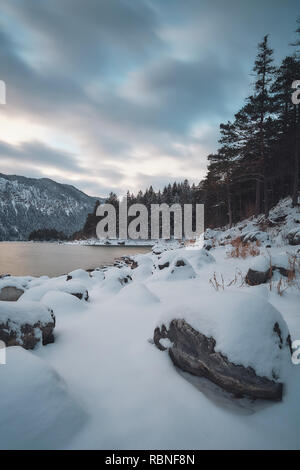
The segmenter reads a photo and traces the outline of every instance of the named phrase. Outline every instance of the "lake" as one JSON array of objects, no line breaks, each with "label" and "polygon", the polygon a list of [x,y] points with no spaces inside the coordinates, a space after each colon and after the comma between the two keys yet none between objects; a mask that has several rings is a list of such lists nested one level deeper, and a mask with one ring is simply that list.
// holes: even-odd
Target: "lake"
[{"label": "lake", "polygon": [[9,274],[19,276],[29,275],[36,276],[46,275],[53,277],[67,273],[79,268],[85,269],[89,269],[112,264],[115,258],[142,253],[150,252],[151,248],[146,246],[137,246],[133,247],[125,246],[95,246],[73,245],[67,245],[43,242],[44,243],[32,242],[0,242],[0,274]]}]

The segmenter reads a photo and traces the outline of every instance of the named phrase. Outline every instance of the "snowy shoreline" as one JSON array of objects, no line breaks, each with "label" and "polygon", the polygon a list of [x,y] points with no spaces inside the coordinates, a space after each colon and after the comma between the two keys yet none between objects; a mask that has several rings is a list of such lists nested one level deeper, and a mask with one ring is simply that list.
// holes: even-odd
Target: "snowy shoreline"
[{"label": "snowy shoreline", "polygon": [[62,244],[71,245],[97,246],[125,246],[132,247],[147,246],[151,247],[155,245],[157,241],[155,240],[142,240],[120,239],[102,239],[92,238],[90,239],[86,239],[70,241],[62,242]]}]

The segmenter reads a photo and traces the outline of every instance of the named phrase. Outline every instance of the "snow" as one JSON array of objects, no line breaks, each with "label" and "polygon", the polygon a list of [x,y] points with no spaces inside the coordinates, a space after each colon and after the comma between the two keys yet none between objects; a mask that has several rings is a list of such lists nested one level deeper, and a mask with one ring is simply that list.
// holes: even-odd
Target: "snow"
[{"label": "snow", "polygon": [[25,324],[33,325],[40,321],[41,323],[46,324],[53,321],[50,313],[50,309],[46,307],[46,306],[39,302],[26,301],[22,302],[14,302],[0,301],[0,324],[4,324],[8,321],[11,328],[14,329],[14,327],[19,328],[19,325]]},{"label": "snow", "polygon": [[0,410],[0,449],[50,449],[56,447],[58,442],[65,446],[84,423],[86,419],[85,413],[71,395],[65,382],[46,362],[20,347],[9,347],[6,353],[6,365],[1,365]]},{"label": "snow", "polygon": [[160,302],[159,298],[155,295],[142,283],[136,283],[129,285],[126,289],[122,289],[117,295],[117,298],[120,303],[132,304],[136,306],[139,305],[142,307],[146,304],[148,305],[153,304]]},{"label": "snow", "polygon": [[79,312],[81,313],[84,312],[84,308],[82,306],[82,302],[76,297],[68,293],[52,290],[54,291],[48,291],[42,298],[40,302],[47,306],[55,312],[56,319],[58,322],[61,315],[74,315],[74,313]]},{"label": "snow", "polygon": [[266,256],[262,255],[260,256],[254,257],[249,264],[249,268],[255,271],[265,272],[270,269],[271,264],[270,256],[269,258]]},{"label": "snow", "polygon": [[272,256],[271,257],[271,263],[273,267],[279,267],[283,268],[287,270],[291,268],[290,261],[288,254],[283,252],[284,253],[279,253],[281,252],[277,253],[276,253]]},{"label": "snow", "polygon": [[[54,332],[55,343],[27,352],[20,348],[8,348],[6,366],[0,366],[0,447],[9,448],[112,449],[300,449],[300,367],[292,364],[285,342],[289,331],[293,341],[300,338],[300,274],[297,262],[295,278],[286,283],[287,289],[280,296],[275,284],[283,277],[277,272],[268,284],[257,286],[248,286],[243,280],[250,266],[269,267],[270,259],[285,266],[300,247],[287,245],[286,234],[295,227],[300,213],[286,199],[269,213],[274,223],[267,230],[268,240],[260,243],[260,257],[229,258],[224,240],[228,243],[237,235],[260,231],[260,219],[246,220],[229,229],[207,230],[203,239],[215,240],[209,253],[202,248],[203,238],[191,247],[175,243],[159,242],[149,253],[132,257],[138,266],[134,269],[124,264],[96,270],[88,274],[79,270],[69,274],[74,278],[68,282],[65,275],[52,280],[45,278],[17,278],[26,289],[24,295],[11,306],[20,315],[25,315],[26,298],[34,300],[38,309],[53,309],[57,322]],[[273,372],[284,385],[283,401],[275,404],[235,399],[206,380],[181,373],[173,366],[167,351],[159,351],[151,340],[155,328],[163,322],[167,323],[174,318],[183,318],[200,331],[215,338],[217,351],[221,351],[234,363],[253,367],[258,374],[273,378]],[[89,291],[89,301],[84,303],[70,294],[76,284]],[[285,345],[280,350],[278,335],[273,331],[274,323],[279,323]],[[157,266],[167,261],[170,265],[161,271]],[[160,340],[165,347],[170,347],[170,341]]]},{"label": "snow", "polygon": [[91,197],[71,186],[57,183],[49,179],[37,179],[21,177],[22,176],[0,174],[0,240],[28,240],[28,236],[34,229],[38,229],[42,227],[49,228],[54,228],[59,231],[64,230],[68,236],[72,234],[76,231],[80,230],[85,222],[87,213],[93,211],[97,198]]}]

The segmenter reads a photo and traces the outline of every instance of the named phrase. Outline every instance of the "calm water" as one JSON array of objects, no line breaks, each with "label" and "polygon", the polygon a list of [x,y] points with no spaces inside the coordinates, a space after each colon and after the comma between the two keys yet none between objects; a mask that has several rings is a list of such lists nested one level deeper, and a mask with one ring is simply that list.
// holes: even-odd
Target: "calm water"
[{"label": "calm water", "polygon": [[151,247],[142,246],[136,247],[114,246],[92,246],[70,245],[61,245],[53,243],[7,242],[0,242],[0,274],[8,274],[21,276],[26,275],[38,276],[45,275],[52,277],[67,273],[78,268],[87,269],[94,268],[108,264],[112,264],[115,258],[125,255],[129,255],[148,252]]}]

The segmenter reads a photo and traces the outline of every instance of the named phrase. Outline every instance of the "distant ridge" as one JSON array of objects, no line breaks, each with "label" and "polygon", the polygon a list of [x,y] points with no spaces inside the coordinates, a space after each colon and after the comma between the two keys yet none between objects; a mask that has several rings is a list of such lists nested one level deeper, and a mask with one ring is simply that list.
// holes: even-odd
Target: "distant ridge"
[{"label": "distant ridge", "polygon": [[0,241],[9,240],[9,241],[18,240],[27,240],[30,233],[34,230],[46,228],[64,232],[66,235],[70,235],[79,230],[84,224],[88,213],[93,212],[96,201],[104,202],[103,198],[92,197],[87,195],[72,185],[62,184],[48,178],[28,178],[23,176],[13,175],[7,175],[0,173]]}]

